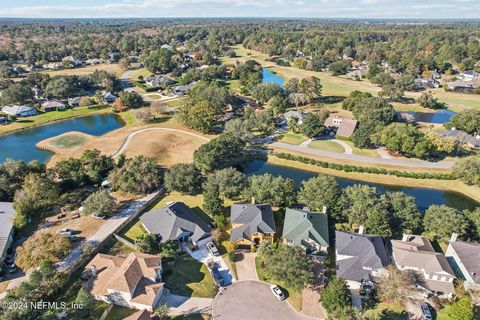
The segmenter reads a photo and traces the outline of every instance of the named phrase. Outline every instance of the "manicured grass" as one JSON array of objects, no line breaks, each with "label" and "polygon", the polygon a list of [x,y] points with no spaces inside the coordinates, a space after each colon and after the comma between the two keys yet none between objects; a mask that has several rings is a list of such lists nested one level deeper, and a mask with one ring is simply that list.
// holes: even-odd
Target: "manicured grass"
[{"label": "manicured grass", "polygon": [[133,314],[139,310],[133,309],[132,309],[116,305],[114,305],[112,309],[108,315],[105,319],[106,320],[112,320],[123,319]]},{"label": "manicured grass", "polygon": [[307,146],[310,148],[327,151],[339,153],[344,153],[345,149],[339,144],[334,141],[326,140],[315,140],[317,141],[313,141]]},{"label": "manicured grass", "polygon": [[177,108],[181,106],[185,103],[185,98],[181,97],[180,98],[168,100],[164,102],[169,106],[175,108]]},{"label": "manicured grass", "polygon": [[398,304],[394,304],[380,303],[373,309],[366,311],[364,316],[368,320],[372,319],[404,320],[408,320],[409,318],[408,314],[404,307]]},{"label": "manicured grass", "polygon": [[78,108],[63,110],[65,111],[55,111],[43,113],[35,116],[25,118],[21,118],[7,125],[0,126],[0,135],[18,130],[40,125],[55,121],[76,117],[79,117],[91,114],[102,113],[107,113],[111,112],[111,108],[97,109],[85,107],[76,107]]},{"label": "manicured grass", "polygon": [[303,135],[291,132],[288,132],[284,134],[281,140],[278,140],[281,142],[290,144],[295,145],[299,145],[308,139],[304,136]]},{"label": "manicured grass", "polygon": [[296,309],[300,312],[302,305],[302,290],[296,290],[289,288],[287,284],[282,281],[277,281],[270,279],[267,275],[265,270],[262,266],[261,258],[258,255],[255,259],[256,270],[259,280],[272,284],[275,284],[282,288],[282,290],[286,293],[287,297],[287,301]]},{"label": "manicured grass", "polygon": [[137,237],[141,235],[146,233],[146,231],[140,221],[138,220],[133,226],[124,233],[120,235],[122,236],[128,240],[132,242],[134,242]]},{"label": "manicured grass", "polygon": [[104,64],[92,65],[88,65],[83,67],[77,68],[58,70],[53,70],[43,72],[51,76],[66,75],[87,75],[93,73],[95,70],[104,71],[120,76],[124,72],[119,64],[112,64],[102,63]]},{"label": "manicured grass", "polygon": [[178,258],[172,268],[172,273],[166,276],[165,283],[166,287],[170,289],[173,294],[181,295],[189,297],[195,297],[214,298],[217,292],[217,288],[208,270],[206,265],[194,259],[188,255],[183,256]]},{"label": "manicured grass", "polygon": [[151,76],[153,74],[145,68],[139,68],[141,69],[133,70],[131,72],[129,78],[133,81],[139,80],[138,79],[139,76],[143,76],[143,78],[146,78]]},{"label": "manicured grass", "polygon": [[239,81],[240,80],[229,80],[228,82],[227,80],[228,87],[230,90],[235,92],[240,93],[240,89],[241,87]]},{"label": "manicured grass", "polygon": [[71,134],[73,135],[62,136],[52,140],[52,141],[49,143],[55,147],[64,149],[73,148],[79,146],[87,141],[87,138],[83,136],[79,135],[75,135]]},{"label": "manicured grass", "polygon": [[352,149],[352,153],[357,155],[366,156],[374,158],[378,158],[380,157],[377,151],[373,149],[364,149],[358,148],[354,146],[353,142],[344,140],[344,142],[348,144]]},{"label": "manicured grass", "polygon": [[269,156],[268,161],[269,163],[291,167],[318,173],[326,174],[343,178],[348,178],[361,181],[394,185],[412,187],[422,187],[446,190],[457,192],[465,195],[479,202],[480,202],[480,187],[472,186],[467,185],[458,180],[446,180],[424,179],[416,179],[399,177],[387,175],[353,172],[347,172],[331,169],[323,168],[313,165],[306,164],[296,161],[281,159],[274,156]]}]

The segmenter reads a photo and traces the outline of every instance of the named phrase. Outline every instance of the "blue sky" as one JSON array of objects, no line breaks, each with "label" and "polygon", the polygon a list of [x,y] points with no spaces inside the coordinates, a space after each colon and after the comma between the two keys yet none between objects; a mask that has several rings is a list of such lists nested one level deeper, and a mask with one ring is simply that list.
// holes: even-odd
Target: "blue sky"
[{"label": "blue sky", "polygon": [[0,0],[0,17],[24,17],[61,18],[65,17],[84,18],[133,17],[300,17],[335,18],[399,18],[422,19],[480,19],[480,0],[78,0],[74,1],[68,0]]}]

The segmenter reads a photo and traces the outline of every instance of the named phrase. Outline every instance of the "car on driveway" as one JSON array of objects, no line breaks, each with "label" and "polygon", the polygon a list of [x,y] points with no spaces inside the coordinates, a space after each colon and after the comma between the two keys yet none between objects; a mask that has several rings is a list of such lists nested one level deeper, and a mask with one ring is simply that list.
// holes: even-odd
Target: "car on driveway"
[{"label": "car on driveway", "polygon": [[285,299],[285,296],[281,289],[276,285],[272,285],[271,284],[270,289],[276,298],[281,301]]},{"label": "car on driveway", "polygon": [[421,308],[424,320],[431,320],[433,319],[430,307],[428,303],[423,302],[422,304],[421,302]]},{"label": "car on driveway", "polygon": [[63,235],[73,235],[75,232],[76,231],[70,228],[63,228],[58,231],[58,234]]},{"label": "car on driveway", "polygon": [[215,256],[219,256],[219,252],[218,250],[213,242],[209,242],[207,245],[207,247],[210,253]]}]

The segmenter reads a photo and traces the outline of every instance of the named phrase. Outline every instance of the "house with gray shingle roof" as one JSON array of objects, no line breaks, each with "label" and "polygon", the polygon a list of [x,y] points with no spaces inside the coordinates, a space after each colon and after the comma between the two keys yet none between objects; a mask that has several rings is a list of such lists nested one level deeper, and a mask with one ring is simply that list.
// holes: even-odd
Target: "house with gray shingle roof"
[{"label": "house with gray shingle roof", "polygon": [[283,230],[283,236],[284,242],[288,245],[295,245],[304,247],[307,254],[317,254],[321,252],[326,252],[329,246],[329,241],[328,218],[325,212],[318,212],[299,210],[287,208],[286,210],[285,219]]},{"label": "house with gray shingle roof", "polygon": [[13,222],[15,214],[15,211],[13,207],[13,203],[9,202],[0,202],[0,252],[1,254],[0,259],[6,256],[11,245],[13,241]]},{"label": "house with gray shingle roof", "polygon": [[259,244],[264,240],[268,240],[272,242],[275,232],[275,224],[272,210],[270,205],[266,204],[233,204],[231,207],[231,222],[233,227],[231,233],[231,241],[239,247],[244,247],[248,248]]},{"label": "house with gray shingle roof", "polygon": [[148,233],[158,235],[161,243],[171,240],[187,243],[191,242],[194,246],[199,246],[211,241],[211,227],[186,205],[181,202],[174,202],[168,204],[164,207],[147,212],[139,218],[143,226]]},{"label": "house with gray shingle roof", "polygon": [[38,114],[38,111],[34,108],[28,106],[22,105],[15,105],[13,106],[6,106],[2,108],[2,112],[9,115],[17,117],[26,117],[33,116]]},{"label": "house with gray shingle roof", "polygon": [[451,297],[454,292],[453,280],[455,279],[455,274],[443,253],[436,252],[428,239],[424,236],[410,235],[404,235],[402,240],[391,240],[392,248],[392,259],[397,268],[401,270],[412,270],[418,275],[416,284],[428,294],[433,294],[441,296]]},{"label": "house with gray shingle roof", "polygon": [[469,242],[461,241],[456,239],[456,234],[453,234],[445,254],[447,260],[454,271],[457,275],[465,280],[464,284],[466,288],[471,288],[480,289],[480,243]]},{"label": "house with gray shingle roof", "polygon": [[349,233],[336,230],[335,235],[336,239],[335,244],[336,262],[337,276],[345,280],[351,289],[359,289],[362,283],[368,281],[374,281],[376,277],[380,277],[386,274],[385,268],[388,264],[389,260],[383,238],[378,236]]}]

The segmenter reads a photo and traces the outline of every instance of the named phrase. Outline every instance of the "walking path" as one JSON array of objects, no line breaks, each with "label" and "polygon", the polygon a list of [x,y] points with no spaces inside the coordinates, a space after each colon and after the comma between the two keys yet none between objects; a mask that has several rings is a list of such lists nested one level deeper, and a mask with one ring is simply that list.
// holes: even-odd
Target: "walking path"
[{"label": "walking path", "polygon": [[390,155],[386,149],[381,147],[382,148],[378,148],[377,151],[379,155],[382,159],[392,159],[392,155],[391,157]]},{"label": "walking path", "polygon": [[189,135],[203,140],[207,142],[211,139],[188,131],[181,130],[168,128],[163,128],[155,127],[153,128],[147,128],[136,131],[130,134],[117,152],[117,153],[113,155],[113,158],[116,158],[122,154],[126,149],[134,137],[138,134],[148,131],[154,131],[158,130],[163,131],[167,131],[176,132]]},{"label": "walking path", "polygon": [[304,147],[308,147],[308,146],[312,141],[312,139],[309,139],[305,141],[300,144],[299,146]]},{"label": "walking path", "polygon": [[337,159],[349,160],[354,161],[373,164],[408,167],[418,168],[439,169],[451,169],[455,163],[451,162],[430,162],[418,160],[394,159],[386,159],[363,156],[352,154],[338,153],[319,150],[278,142],[273,142],[271,146],[293,151],[314,155],[322,156]]},{"label": "walking path", "polygon": [[170,307],[169,315],[174,316],[184,315],[188,314],[192,314],[211,313],[211,308],[213,299],[209,298],[189,297],[181,296],[179,295],[169,294],[166,300],[166,304]]}]

